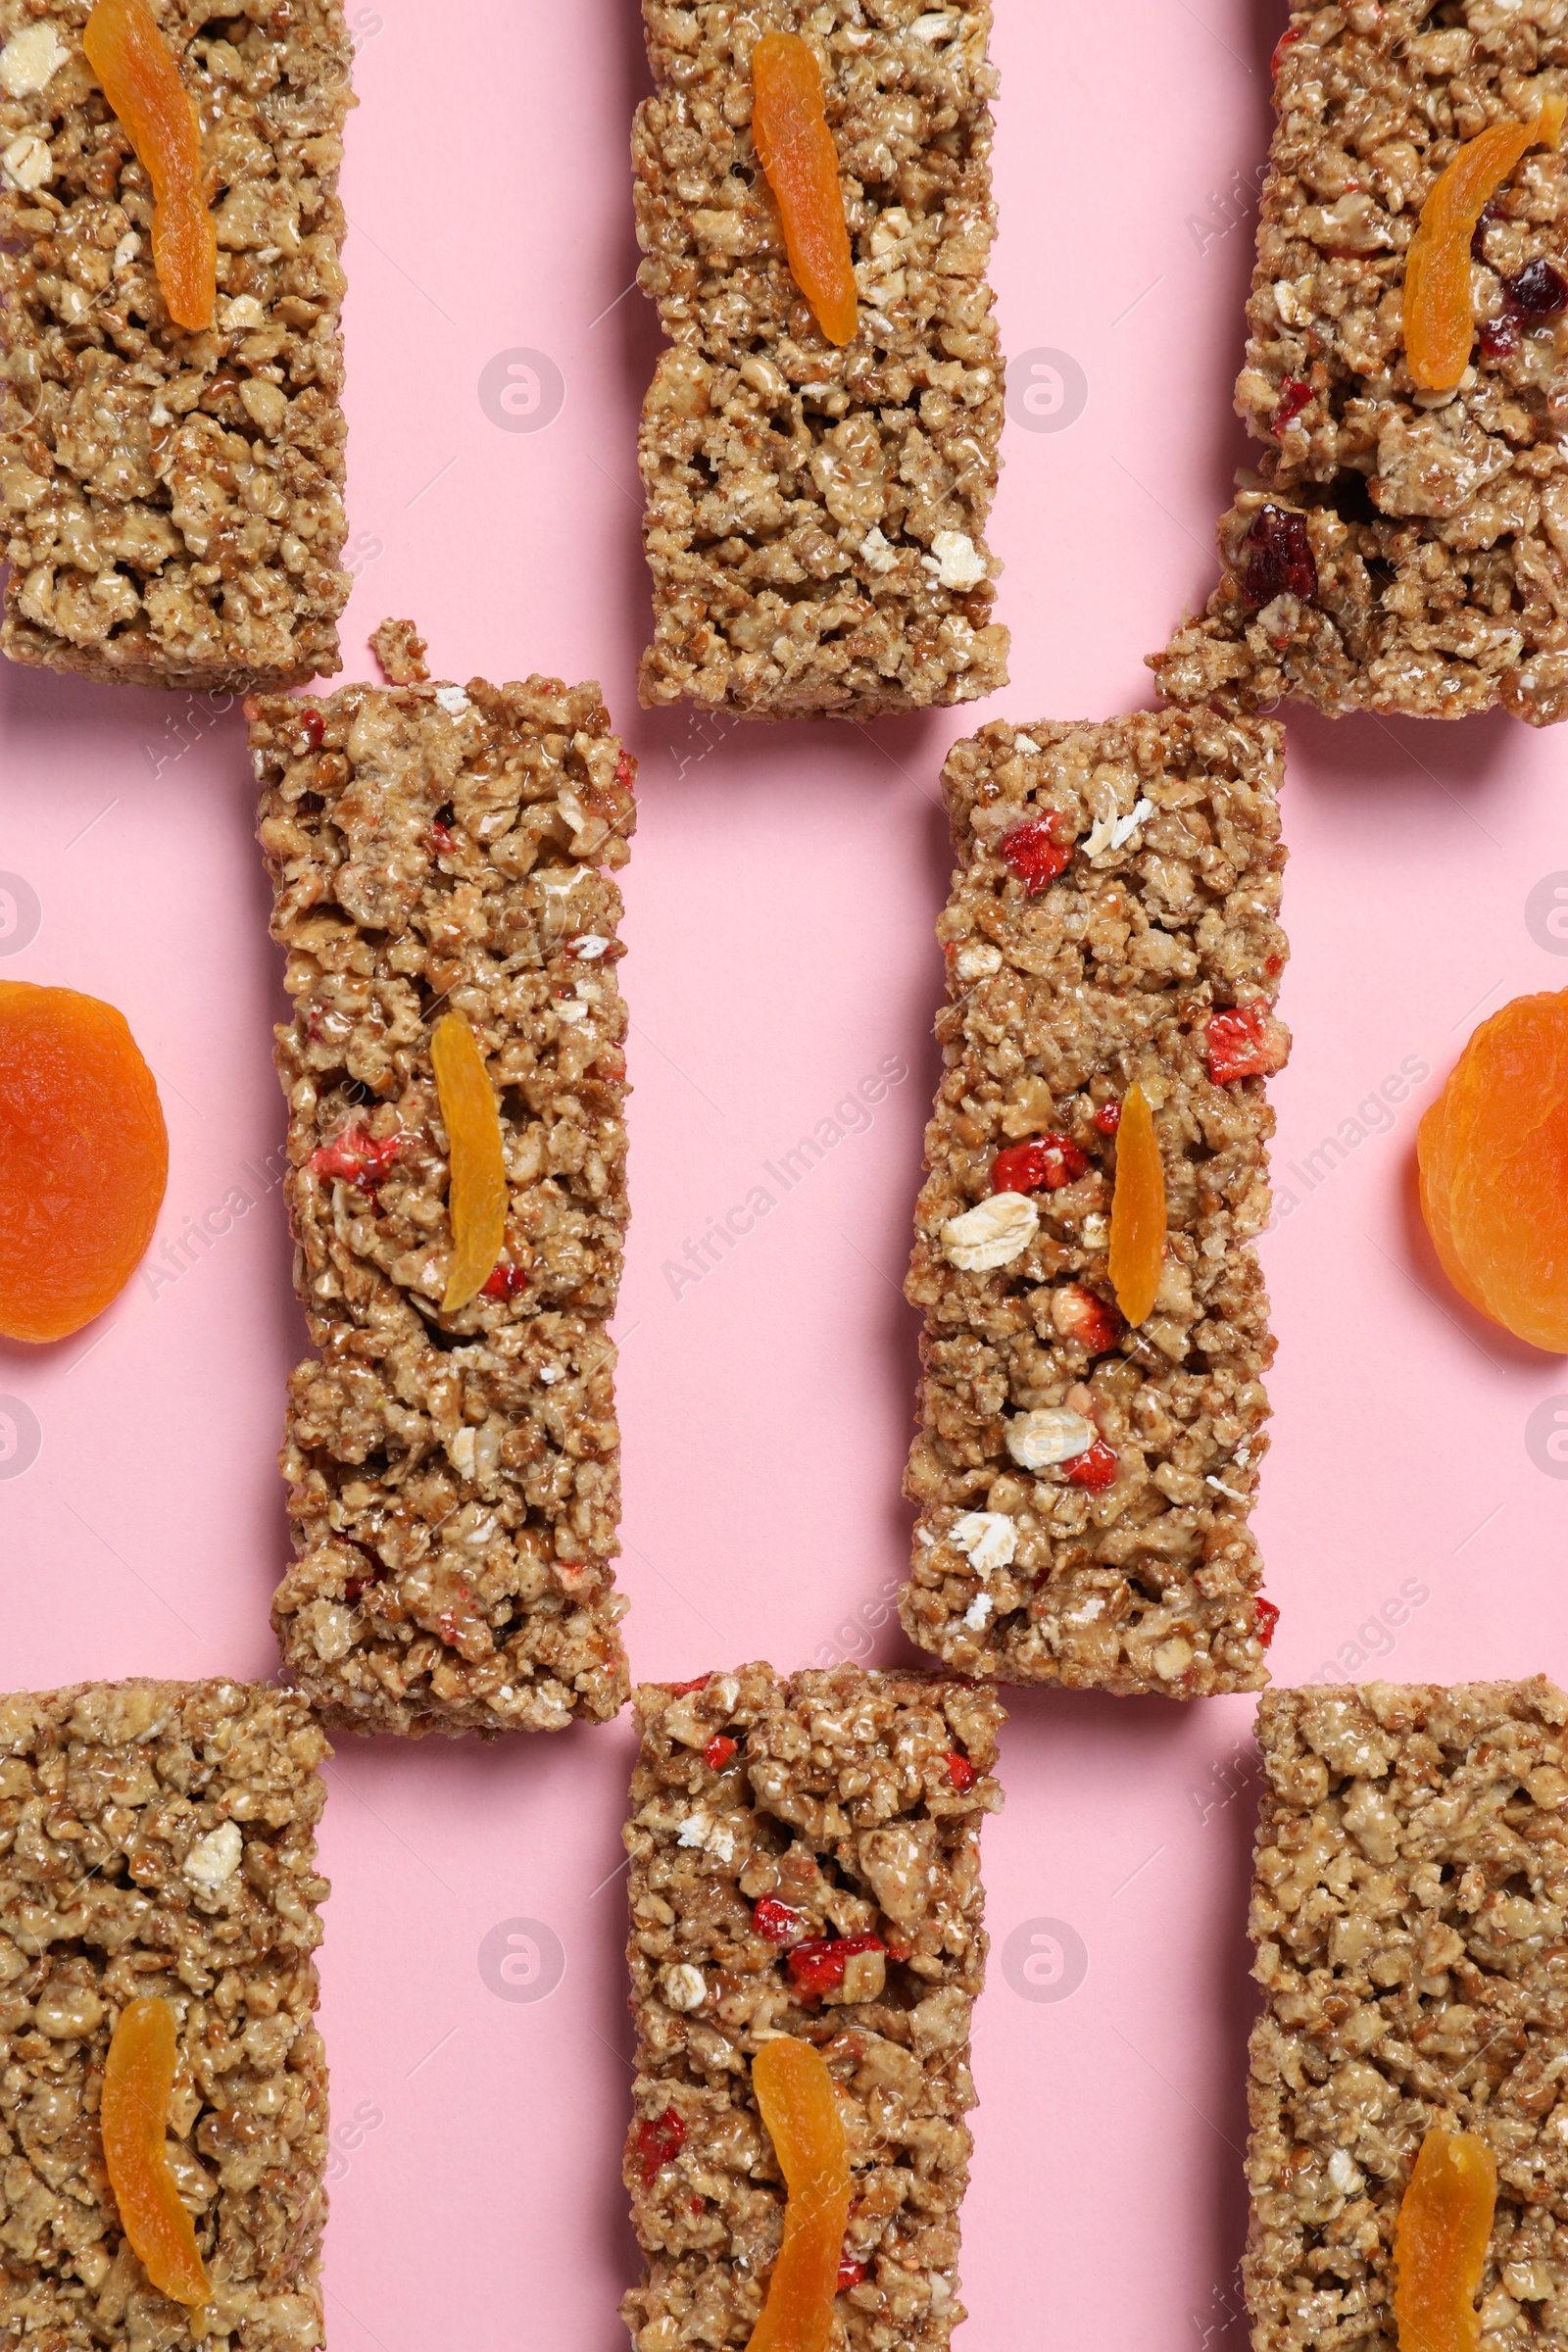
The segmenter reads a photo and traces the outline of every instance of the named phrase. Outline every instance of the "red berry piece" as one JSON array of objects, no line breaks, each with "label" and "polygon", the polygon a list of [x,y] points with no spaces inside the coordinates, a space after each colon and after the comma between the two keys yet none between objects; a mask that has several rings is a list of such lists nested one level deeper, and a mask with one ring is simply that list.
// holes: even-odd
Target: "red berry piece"
[{"label": "red berry piece", "polygon": [[1266,1650],[1271,1644],[1280,1615],[1279,1607],[1260,1595],[1254,1601],[1257,1623],[1257,1631],[1260,1643]]},{"label": "red berry piece", "polygon": [[1086,1155],[1068,1137],[1054,1134],[1035,1138],[1002,1152],[992,1165],[992,1193],[1028,1193],[1043,1189],[1050,1191],[1060,1189],[1084,1174],[1088,1165]]},{"label": "red berry piece", "polygon": [[354,1606],[369,1587],[385,1579],[387,1571],[384,1563],[364,1544],[355,1543],[351,1546],[360,1551],[368,1564],[368,1571],[365,1575],[347,1580],[344,1587],[344,1598],[347,1605]]},{"label": "red berry piece", "polygon": [[629,793],[634,791],[637,763],[631,753],[622,749],[617,759],[615,776],[616,786]]},{"label": "red berry piece", "polygon": [[493,1299],[510,1300],[525,1294],[528,1288],[529,1277],[526,1269],[514,1265],[498,1264],[481,1287],[480,1295]]},{"label": "red berry piece", "polygon": [[1091,1353],[1104,1353],[1117,1345],[1125,1330],[1124,1320],[1116,1308],[1080,1284],[1070,1283],[1057,1290],[1052,1299],[1053,1320],[1058,1331]]},{"label": "red berry piece", "polygon": [[799,1944],[806,1939],[806,1921],[800,1913],[772,1897],[762,1897],[754,1909],[754,1926],[757,1932],[768,1941],[781,1946]]},{"label": "red berry piece", "polygon": [[1105,1136],[1115,1135],[1119,1127],[1121,1118],[1121,1105],[1119,1102],[1109,1102],[1099,1106],[1094,1113],[1092,1123],[1098,1132]]},{"label": "red berry piece", "polygon": [[1281,397],[1272,414],[1270,429],[1276,438],[1280,437],[1288,425],[1309,403],[1312,397],[1311,386],[1301,379],[1288,375],[1282,380]]},{"label": "red berry piece", "polygon": [[456,848],[456,839],[449,826],[440,819],[435,819],[429,829],[429,838],[433,849],[438,856],[452,855]]},{"label": "red berry piece", "polygon": [[958,1793],[965,1793],[974,1786],[978,1776],[973,1766],[966,1757],[955,1751],[948,1754],[947,1761],[949,1773],[954,1790]]},{"label": "red berry piece", "polygon": [[843,1985],[847,1963],[852,1956],[863,1952],[886,1952],[886,1945],[874,1934],[851,1936],[809,1938],[788,1953],[788,1966],[793,1987],[802,2000],[815,2000]]},{"label": "red berry piece", "polygon": [[719,1735],[710,1741],[703,1751],[703,1761],[708,1768],[715,1773],[721,1771],[736,1752],[738,1743],[731,1736]]},{"label": "red berry piece", "polygon": [[1532,320],[1555,316],[1568,307],[1568,281],[1550,262],[1539,257],[1528,263],[1517,272],[1503,279],[1503,292],[1509,308],[1518,318]]},{"label": "red berry piece", "polygon": [[1063,846],[1054,839],[1053,816],[1029,818],[1011,828],[1003,838],[999,848],[1003,858],[1023,882],[1028,896],[1033,898],[1068,866],[1073,853],[1071,843]]},{"label": "red berry piece", "polygon": [[318,750],[324,734],[324,722],[320,710],[313,705],[303,710],[301,718],[301,728],[304,741],[299,757]]},{"label": "red berry piece", "polygon": [[846,2254],[841,2260],[836,2281],[835,2292],[842,2293],[861,2282],[866,2275],[864,2266]]},{"label": "red berry piece", "polygon": [[1478,337],[1483,356],[1494,360],[1507,357],[1518,349],[1521,339],[1521,331],[1517,318],[1511,314],[1505,313],[1497,318],[1483,321],[1479,329]]},{"label": "red berry piece", "polygon": [[1089,1448],[1063,1465],[1065,1476],[1071,1484],[1093,1493],[1103,1492],[1114,1484],[1118,1469],[1117,1455],[1103,1439],[1097,1437]]},{"label": "red berry piece", "polygon": [[1283,58],[1288,48],[1295,44],[1300,36],[1298,30],[1293,27],[1287,29],[1281,36],[1274,49],[1271,60],[1271,77],[1277,77]]},{"label": "red berry piece", "polygon": [[331,1180],[342,1180],[370,1195],[385,1181],[402,1150],[404,1138],[400,1133],[384,1139],[373,1139],[363,1127],[351,1125],[312,1154],[309,1164],[313,1172]]},{"label": "red berry piece", "polygon": [[1283,1067],[1289,1047],[1286,1032],[1260,1002],[1211,1015],[1206,1026],[1206,1044],[1210,1074],[1219,1085],[1247,1077],[1269,1074]]},{"label": "red berry piece", "polygon": [[641,2165],[644,2185],[650,2185],[662,2166],[672,2161],[684,2143],[686,2132],[685,2123],[672,2107],[667,2107],[657,2120],[645,2119],[639,2122],[635,2135],[635,2153]]},{"label": "red berry piece", "polygon": [[1243,597],[1254,609],[1264,606],[1288,593],[1305,602],[1317,592],[1317,575],[1304,514],[1269,505],[1262,508],[1252,521],[1243,544],[1248,553],[1241,579]]}]

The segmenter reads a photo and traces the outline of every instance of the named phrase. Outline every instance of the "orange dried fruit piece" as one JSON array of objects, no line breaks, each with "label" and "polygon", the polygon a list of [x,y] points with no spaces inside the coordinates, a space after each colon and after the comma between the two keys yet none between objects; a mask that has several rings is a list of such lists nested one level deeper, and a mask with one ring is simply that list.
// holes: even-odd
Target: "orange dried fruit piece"
[{"label": "orange dried fruit piece", "polygon": [[188,2307],[207,2302],[212,2292],[190,2216],[179,2196],[168,2159],[166,2138],[170,2098],[175,2074],[177,2029],[171,2003],[157,1996],[130,2001],[116,2024],[104,2070],[99,2117],[104,2157],[123,2231],[155,2288]]},{"label": "orange dried fruit piece", "polygon": [[1394,2254],[1396,2283],[1394,2300],[1398,2352],[1475,2352],[1480,2336],[1480,2314],[1475,2305],[1493,2226],[1496,2195],[1496,2164],[1489,2145],[1477,2135],[1435,2128],[1426,2132],[1398,2210]]},{"label": "orange dried fruit piece", "polygon": [[1110,1224],[1108,1271],[1120,1312],[1129,1325],[1141,1324],[1151,1312],[1158,1289],[1167,1229],[1167,1212],[1163,1168],[1151,1105],[1141,1086],[1134,1082],[1124,1098],[1116,1133],[1116,1166]]},{"label": "orange dried fruit piece", "polygon": [[1550,1352],[1568,1352],[1568,992],[1533,995],[1511,1002],[1477,1028],[1437,1103],[1423,1117],[1417,1140],[1423,1212],[1445,1272],[1464,1298],[1516,1336]]},{"label": "orange dried fruit piece", "polygon": [[1402,308],[1402,334],[1412,380],[1424,390],[1449,390],[1458,384],[1470,360],[1475,325],[1471,284],[1471,241],[1485,205],[1534,144],[1559,145],[1568,101],[1547,91],[1532,121],[1495,123],[1462,145],[1431,188],[1406,256]]},{"label": "orange dried fruit piece", "polygon": [[178,326],[196,332],[213,326],[217,284],[217,223],[205,195],[199,114],[181,80],[177,63],[146,0],[96,0],[81,37],[86,57],[152,184],[155,207],[151,240],[155,270],[170,316]]},{"label": "orange dried fruit piece", "polygon": [[752,2062],[752,2080],[761,2117],[771,2138],[787,2190],[782,2244],[770,2278],[763,2312],[750,2338],[748,2352],[825,2352],[834,2328],[834,2303],[853,2190],[846,2136],[828,2067],[818,2051],[805,2040],[783,2035],[764,2044]]},{"label": "orange dried fruit piece", "polygon": [[812,50],[798,34],[773,31],[760,37],[751,59],[754,95],[752,125],[758,157],[780,211],[790,269],[828,341],[841,347],[853,338],[858,328],[858,297],[836,148],[826,118],[822,77]]},{"label": "orange dried fruit piece", "polygon": [[106,1308],[127,1283],[152,1238],[168,1176],[168,1138],[155,1081],[120,1011],[74,990],[0,982],[0,1335],[40,1344],[70,1336]]},{"label": "orange dried fruit piece", "polygon": [[494,1092],[473,1031],[463,1013],[451,1010],[439,1020],[432,1039],[431,1055],[449,1150],[449,1208],[455,1248],[441,1311],[451,1314],[471,1303],[495,1268],[504,1243],[508,1195],[503,1137]]}]

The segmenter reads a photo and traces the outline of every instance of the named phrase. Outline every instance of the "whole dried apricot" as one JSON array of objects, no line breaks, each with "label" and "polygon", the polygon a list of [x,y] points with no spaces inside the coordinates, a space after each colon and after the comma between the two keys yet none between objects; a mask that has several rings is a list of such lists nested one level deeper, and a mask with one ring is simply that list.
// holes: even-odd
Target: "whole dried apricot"
[{"label": "whole dried apricot", "polygon": [[168,1178],[168,1138],[155,1081],[119,1010],[74,990],[0,982],[0,1335],[34,1342],[55,1341],[78,1330],[114,1300],[129,1279],[151,1239]]},{"label": "whole dried apricot", "polygon": [[1439,1102],[1424,1115],[1417,1140],[1423,1212],[1444,1269],[1459,1292],[1489,1317],[1538,1348],[1568,1352],[1568,991],[1517,998],[1480,1026],[1461,1054]]}]

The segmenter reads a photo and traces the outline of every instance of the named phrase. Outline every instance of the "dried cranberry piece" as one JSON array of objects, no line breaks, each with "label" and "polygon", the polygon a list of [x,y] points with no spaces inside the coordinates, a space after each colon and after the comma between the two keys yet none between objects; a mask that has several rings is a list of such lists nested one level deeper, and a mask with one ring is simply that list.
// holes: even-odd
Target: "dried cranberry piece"
[{"label": "dried cranberry piece", "polygon": [[1241,1078],[1269,1074],[1283,1066],[1286,1050],[1284,1032],[1260,1002],[1211,1015],[1206,1026],[1206,1043],[1210,1073],[1216,1083],[1223,1084]]},{"label": "dried cranberry piece", "polygon": [[324,734],[324,721],[318,708],[313,705],[304,710],[300,720],[307,753],[318,750]]},{"label": "dried cranberry piece", "polygon": [[1035,896],[1062,872],[1071,860],[1072,845],[1063,846],[1054,839],[1053,816],[1029,818],[1011,828],[1004,837],[1000,845],[1001,856],[1023,882],[1028,896]]},{"label": "dried cranberry piece", "polygon": [[808,1938],[788,1953],[788,1967],[794,1990],[803,2000],[815,2000],[843,1985],[848,1959],[861,1952],[886,1952],[886,1945],[874,1934],[851,1936]]},{"label": "dried cranberry piece", "polygon": [[1097,1437],[1088,1449],[1062,1465],[1068,1482],[1091,1493],[1103,1492],[1114,1484],[1118,1470],[1117,1456],[1103,1439]]},{"label": "dried cranberry piece", "polygon": [[1548,260],[1538,258],[1526,264],[1517,273],[1503,279],[1503,289],[1509,308],[1522,318],[1533,319],[1555,316],[1568,307],[1568,280]]},{"label": "dried cranberry piece", "polygon": [[710,1672],[687,1682],[663,1686],[673,1697],[685,1695],[705,1687],[712,1678]]},{"label": "dried cranberry piece", "polygon": [[835,2293],[842,2293],[861,2282],[866,2275],[864,2265],[845,2254],[841,2260],[835,2286]]},{"label": "dried cranberry piece", "polygon": [[1042,1189],[1057,1191],[1085,1173],[1089,1162],[1081,1150],[1066,1136],[1053,1134],[1034,1138],[1002,1152],[992,1165],[992,1193],[1029,1193]]},{"label": "dried cranberry piece", "polygon": [[720,1772],[737,1750],[737,1740],[726,1735],[718,1735],[703,1749],[703,1762],[712,1772]]},{"label": "dried cranberry piece", "polygon": [[801,1914],[773,1897],[762,1897],[756,1905],[754,1911],[754,1928],[767,1940],[782,1947],[805,1941],[806,1921]]},{"label": "dried cranberry piece", "polygon": [[1280,1615],[1279,1607],[1260,1595],[1254,1601],[1257,1620],[1258,1638],[1262,1646],[1267,1649],[1271,1644]]},{"label": "dried cranberry piece", "polygon": [[524,1294],[528,1287],[529,1277],[526,1269],[514,1265],[498,1264],[481,1287],[481,1296],[498,1300],[510,1300]]},{"label": "dried cranberry piece", "polygon": [[1287,374],[1282,383],[1281,397],[1272,414],[1270,429],[1277,439],[1289,424],[1309,403],[1312,397],[1311,386],[1298,378]]},{"label": "dried cranberry piece", "polygon": [[1093,1115],[1093,1126],[1102,1135],[1109,1136],[1116,1133],[1121,1119],[1121,1105],[1119,1102],[1109,1102],[1100,1106]]},{"label": "dried cranberry piece", "polygon": [[1283,594],[1290,594],[1304,602],[1315,596],[1318,583],[1305,515],[1298,512],[1267,505],[1260,510],[1250,527],[1244,545],[1250,551],[1241,581],[1243,597],[1252,607],[1261,608]]},{"label": "dried cranberry piece", "polygon": [[955,1751],[948,1754],[947,1761],[949,1773],[954,1790],[958,1793],[965,1793],[974,1786],[978,1777],[972,1763],[964,1756]]},{"label": "dried cranberry piece", "polygon": [[399,1133],[383,1139],[372,1138],[362,1126],[350,1125],[312,1154],[309,1164],[313,1172],[332,1180],[342,1180],[372,1196],[389,1174],[406,1139]]},{"label": "dried cranberry piece", "polygon": [[683,2145],[688,2132],[684,2121],[672,2107],[667,2107],[657,2120],[645,2119],[639,2122],[634,2135],[635,2153],[641,2165],[644,2186],[651,2185],[661,2168],[673,2160]]},{"label": "dried cranberry piece", "polygon": [[1284,55],[1288,48],[1296,43],[1300,37],[1298,30],[1291,26],[1282,34],[1274,49],[1271,59],[1271,77],[1277,77]]},{"label": "dried cranberry piece", "polygon": [[1521,340],[1521,330],[1517,319],[1511,313],[1504,313],[1499,318],[1482,322],[1478,332],[1478,338],[1483,355],[1489,359],[1495,360],[1507,357],[1517,349]]}]

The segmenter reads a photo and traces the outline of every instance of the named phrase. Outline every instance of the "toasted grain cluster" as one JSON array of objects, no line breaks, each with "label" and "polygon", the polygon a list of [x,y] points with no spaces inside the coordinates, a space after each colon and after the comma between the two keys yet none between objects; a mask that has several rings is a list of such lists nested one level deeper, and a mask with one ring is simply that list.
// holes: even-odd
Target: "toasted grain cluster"
[{"label": "toasted grain cluster", "polygon": [[[1405,255],[1430,188],[1461,145],[1493,123],[1532,119],[1544,91],[1568,91],[1568,6],[1557,0],[1354,0],[1348,7],[1298,8],[1276,58],[1276,127],[1263,202],[1237,411],[1269,452],[1218,527],[1224,574],[1201,618],[1186,623],[1152,664],[1170,700],[1200,703],[1222,693],[1252,709],[1292,695],[1333,715],[1359,709],[1446,718],[1501,705],[1536,725],[1568,716],[1568,466],[1559,442],[1568,415],[1568,313],[1505,326],[1508,278],[1543,258],[1567,275],[1568,157],[1533,149],[1488,209],[1470,273],[1483,333],[1455,395],[1421,394],[1411,382],[1400,336]],[[1318,581],[1315,595],[1249,596],[1246,586],[1256,517],[1266,504],[1304,515]]]},{"label": "toasted grain cluster", "polygon": [[[1248,1521],[1265,1443],[1263,1375],[1274,1349],[1253,1241],[1270,1210],[1264,1145],[1274,1126],[1260,1076],[1216,1083],[1209,1069],[1208,1018],[1241,1003],[1257,1006],[1277,1067],[1288,1042],[1271,1011],[1288,948],[1277,919],[1283,862],[1277,803],[1282,738],[1276,726],[1199,711],[1017,729],[998,722],[953,750],[943,777],[958,866],[940,927],[950,998],[936,1024],[945,1062],[927,1146],[908,1298],[925,1312],[920,1419],[905,1489],[920,1511],[901,1613],[909,1636],[962,1674],[1183,1696],[1258,1686],[1264,1679],[1255,1595],[1261,1570]],[[1106,1267],[1116,1142],[1095,1119],[1137,1080],[1154,1108],[1170,1229],[1158,1298],[1145,1324],[1107,1339],[1102,1320],[1115,1301]],[[1006,1263],[966,1271],[950,1224],[992,1197],[994,1160],[1005,1148],[1044,1134],[1065,1137],[1087,1163],[1075,1181],[1032,1195],[1039,1228]],[[1017,1415],[1064,1409],[1116,1454],[1115,1483],[1100,1493],[1073,1484],[1067,1460],[1031,1472],[1008,1451]],[[1033,897],[1002,852],[1014,826],[1043,816],[1073,857],[1059,877]]]},{"label": "toasted grain cluster", "polygon": [[[338,1725],[404,1732],[563,1728],[579,1715],[608,1719],[627,1693],[612,1562],[618,1547],[618,1444],[607,1321],[614,1306],[626,1225],[624,1005],[615,980],[621,897],[611,875],[629,856],[632,764],[613,735],[597,687],[534,678],[521,685],[346,687],[319,705],[281,697],[249,705],[266,855],[294,1017],[277,1031],[276,1061],[289,1107],[288,1208],[297,1245],[296,1285],[318,1351],[292,1375],[284,1464],[298,1557],[275,1597],[274,1625],[301,1689]],[[510,1193],[501,1294],[442,1313],[452,1250],[447,1143],[429,1053],[431,1026],[451,1006],[471,1023],[497,1091]],[[400,624],[399,658],[417,669],[410,624]]]},{"label": "toasted grain cluster", "polygon": [[[782,2234],[784,2185],[751,2087],[750,2063],[765,2038],[795,2034],[818,2047],[834,2078],[856,2186],[844,2255],[865,2275],[836,2297],[834,2343],[860,2352],[942,2352],[964,2312],[957,2298],[958,2221],[970,2151],[969,2022],[986,1964],[978,1829],[1002,1793],[991,1774],[1003,1713],[995,1694],[959,1684],[844,1667],[781,1681],[760,1663],[685,1688],[644,1687],[634,1696],[641,1732],[629,1819],[632,2004],[638,2038],[635,2113],[624,2167],[646,2275],[622,2308],[639,2352],[693,2345],[737,2352],[752,2338]],[[884,1948],[850,1961],[841,1990],[804,2001],[792,1986],[786,1951],[757,1929],[756,1906],[784,1904],[810,1936],[875,1937]]]},{"label": "toasted grain cluster", "polygon": [[[746,9],[737,0],[643,1],[655,94],[638,109],[633,144],[642,280],[669,341],[644,404],[640,447],[657,632],[639,674],[645,704],[690,699],[766,719],[824,713],[854,716],[979,698],[1005,682],[1006,632],[990,619],[997,566],[984,542],[1003,418],[1003,367],[986,271],[992,238],[990,5],[929,9],[919,0],[769,0]],[[842,349],[827,343],[788,269],[779,216],[752,144],[751,50],[767,29],[797,31],[809,42],[822,70],[860,297],[858,333]]]},{"label": "toasted grain cluster", "polygon": [[1250,1925],[1267,2007],[1251,2034],[1249,2170],[1253,2209],[1245,2272],[1256,2352],[1395,2351],[1393,2250],[1399,2204],[1424,2134],[1432,2128],[1480,2133],[1496,2157],[1499,2195],[1480,2293],[1481,2352],[1546,2352],[1568,2334],[1568,1969],[1563,1950],[1568,1907],[1568,1698],[1542,1677],[1526,1683],[1401,1687],[1383,1683],[1268,1693],[1257,1722],[1265,1773]]},{"label": "toasted grain cluster", "polygon": [[216,327],[190,334],[170,320],[152,265],[152,185],[81,53],[89,0],[0,0],[0,488],[10,567],[2,644],[13,659],[109,679],[211,691],[299,681],[339,668],[336,621],[351,585],[339,563],[344,534],[339,168],[352,55],[338,0],[246,0],[231,17],[213,16],[200,0],[168,0],[158,18],[200,117],[219,244]]},{"label": "toasted grain cluster", "polygon": [[318,1908],[329,1888],[317,1873],[314,1830],[325,1797],[318,1767],[331,1751],[301,1698],[262,1685],[135,1682],[0,1697],[0,2339],[42,2352],[101,2352],[105,2345],[190,2352],[193,2315],[155,2290],[124,2236],[104,2167],[97,2109],[110,2037],[124,2006],[147,1995],[169,2001],[178,2021],[178,2058],[169,2119],[168,2156],[215,2288],[199,2340],[258,2352],[311,2352],[323,2341],[318,2248],[325,2214],[326,2067],[316,2027]]}]

